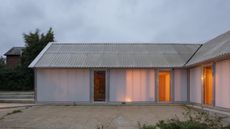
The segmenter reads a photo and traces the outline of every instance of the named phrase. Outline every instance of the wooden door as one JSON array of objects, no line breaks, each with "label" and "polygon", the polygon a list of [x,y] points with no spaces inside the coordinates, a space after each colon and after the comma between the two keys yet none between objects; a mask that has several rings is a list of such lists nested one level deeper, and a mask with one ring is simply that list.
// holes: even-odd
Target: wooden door
[{"label": "wooden door", "polygon": [[106,93],[106,72],[104,71],[94,71],[94,101],[105,101]]}]

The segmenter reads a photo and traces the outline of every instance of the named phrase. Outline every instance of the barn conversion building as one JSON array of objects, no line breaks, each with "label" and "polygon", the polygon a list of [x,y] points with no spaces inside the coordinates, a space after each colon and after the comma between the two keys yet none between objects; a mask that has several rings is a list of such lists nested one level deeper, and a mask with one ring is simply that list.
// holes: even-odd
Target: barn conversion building
[{"label": "barn conversion building", "polygon": [[149,103],[153,104],[164,103],[173,103],[194,104],[226,110],[230,110],[230,31],[229,31],[203,44],[170,44],[140,43],[49,43],[28,67],[34,68],[35,74],[35,89],[36,95],[35,100],[39,103],[96,103],[100,102],[107,103]]}]

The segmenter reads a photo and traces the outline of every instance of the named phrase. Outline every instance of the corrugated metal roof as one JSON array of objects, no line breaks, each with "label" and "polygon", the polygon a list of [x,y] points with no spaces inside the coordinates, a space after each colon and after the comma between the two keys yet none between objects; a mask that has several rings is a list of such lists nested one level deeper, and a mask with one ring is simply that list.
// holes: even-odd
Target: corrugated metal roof
[{"label": "corrugated metal roof", "polygon": [[42,67],[75,68],[137,68],[160,67],[182,67],[189,59],[199,47],[199,44],[155,44],[151,43],[147,44],[135,43],[129,43],[131,44],[126,43],[122,44],[123,43],[52,43],[49,47],[38,56],[29,67],[37,67],[41,68]]},{"label": "corrugated metal roof", "polygon": [[204,62],[205,61],[216,58],[219,58],[223,56],[228,55],[230,54],[230,31],[227,32],[205,43],[201,46],[201,47],[195,54],[187,64],[188,66],[193,65]]},{"label": "corrugated metal roof", "polygon": [[11,55],[21,55],[22,53],[22,49],[25,47],[12,47],[11,49],[7,51],[4,55],[6,56]]}]

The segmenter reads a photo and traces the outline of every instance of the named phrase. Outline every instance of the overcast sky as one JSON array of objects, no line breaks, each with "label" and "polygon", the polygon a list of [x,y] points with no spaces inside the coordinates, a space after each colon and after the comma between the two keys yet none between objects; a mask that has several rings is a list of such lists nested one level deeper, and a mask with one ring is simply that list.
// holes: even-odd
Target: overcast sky
[{"label": "overcast sky", "polygon": [[31,32],[38,28],[43,32],[48,30],[49,26],[54,29],[56,41],[61,42],[166,42],[197,43],[206,41],[220,34],[230,30],[230,0],[0,0],[0,55],[2,55],[10,48],[14,46],[24,46],[24,43],[22,34]]}]

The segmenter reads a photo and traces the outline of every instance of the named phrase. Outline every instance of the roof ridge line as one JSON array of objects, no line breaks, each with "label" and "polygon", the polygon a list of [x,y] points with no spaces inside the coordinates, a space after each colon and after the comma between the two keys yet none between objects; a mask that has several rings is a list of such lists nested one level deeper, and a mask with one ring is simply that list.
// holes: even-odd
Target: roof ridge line
[{"label": "roof ridge line", "polygon": [[153,43],[155,42],[151,43],[145,43],[147,42],[143,43],[138,43],[136,42],[130,43],[116,42],[118,43],[114,42],[103,43],[97,42],[99,43],[95,42],[83,42],[85,43],[75,42],[76,43],[72,42],[74,43],[66,42],[52,42],[54,46],[55,45],[60,45],[58,44],[63,45],[88,45],[86,44],[91,45],[200,45],[203,43],[164,43],[166,42],[158,43]]}]

